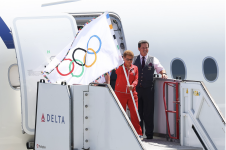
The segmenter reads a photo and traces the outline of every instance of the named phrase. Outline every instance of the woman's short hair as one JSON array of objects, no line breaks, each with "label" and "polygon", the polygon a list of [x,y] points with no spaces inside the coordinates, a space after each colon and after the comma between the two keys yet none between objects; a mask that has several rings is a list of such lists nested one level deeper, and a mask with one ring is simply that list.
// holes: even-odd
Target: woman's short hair
[{"label": "woman's short hair", "polygon": [[126,55],[134,57],[134,53],[130,50],[126,50],[123,54],[123,58],[124,57],[128,56]]}]

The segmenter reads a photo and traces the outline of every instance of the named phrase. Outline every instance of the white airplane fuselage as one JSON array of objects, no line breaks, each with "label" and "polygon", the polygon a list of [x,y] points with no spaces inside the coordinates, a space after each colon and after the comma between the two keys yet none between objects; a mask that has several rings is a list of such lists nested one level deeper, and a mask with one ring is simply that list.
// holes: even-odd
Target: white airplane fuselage
[{"label": "white airplane fuselage", "polygon": [[[174,78],[172,72],[171,64],[174,59],[182,60],[185,66],[185,80],[195,80],[204,82],[210,93],[223,114],[225,113],[225,21],[225,16],[224,12],[225,8],[224,1],[216,0],[204,1],[200,0],[184,1],[179,0],[171,1],[165,0],[157,1],[153,0],[127,1],[118,1],[82,0],[78,1],[52,5],[45,5],[37,4],[34,10],[69,13],[73,15],[85,14],[108,11],[113,12],[120,17],[124,35],[124,42],[126,49],[132,50],[136,56],[139,54],[138,47],[138,41],[146,39],[149,43],[149,55],[157,57],[167,72],[169,78]],[[8,69],[10,65],[17,64],[15,49],[6,43],[7,39],[6,35],[0,33],[0,57],[1,71],[0,78],[2,79],[0,87],[0,149],[17,149],[21,150],[26,149],[26,143],[30,141],[34,141],[34,135],[22,134],[21,121],[21,103],[20,90],[15,90],[9,85],[8,78]],[[213,58],[217,66],[217,78],[213,81],[208,81],[204,75],[203,66],[203,61],[207,58]],[[12,16],[16,16],[18,12],[11,9],[4,8],[5,11],[0,11],[0,16],[6,26],[3,27],[0,21],[0,28],[6,27],[10,30],[11,26]],[[28,7],[28,12],[33,9]]]}]

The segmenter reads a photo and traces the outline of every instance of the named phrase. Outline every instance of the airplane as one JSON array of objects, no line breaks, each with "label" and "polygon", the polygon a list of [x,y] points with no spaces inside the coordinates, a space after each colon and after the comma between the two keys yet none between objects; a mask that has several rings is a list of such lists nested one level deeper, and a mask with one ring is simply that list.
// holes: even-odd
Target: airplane
[{"label": "airplane", "polygon": [[[2,72],[0,76],[2,80],[0,99],[1,104],[0,107],[0,142],[1,140],[0,149],[27,149],[26,143],[34,140],[33,130],[30,133],[22,123],[23,116],[21,105],[21,101],[20,84],[17,61],[17,56],[15,52],[14,37],[12,31],[12,21],[14,17],[29,13],[35,10],[39,12],[66,13],[70,15],[75,19],[78,29],[84,25],[84,23],[106,11],[110,11],[112,23],[115,31],[117,40],[120,46],[121,53],[128,49],[133,51],[135,55],[139,55],[138,46],[138,41],[143,39],[150,42],[149,54],[158,58],[165,69],[170,79],[180,78],[183,80],[189,80],[202,81],[206,86],[209,92],[224,116],[225,112],[225,43],[224,36],[225,32],[224,21],[224,2],[219,0],[202,1],[202,0],[191,1],[183,0],[168,1],[164,0],[158,1],[153,0],[149,1],[144,0],[136,1],[106,1],[76,0],[54,1],[37,1],[31,2],[25,1],[1,2],[0,11],[0,39],[1,66]],[[30,70],[30,76],[39,76],[40,74],[33,70]],[[51,51],[47,50],[48,58],[48,62],[52,56]],[[29,125],[31,129],[34,129],[34,123]],[[116,80],[112,77],[112,83]],[[35,120],[34,116],[30,116]]]}]

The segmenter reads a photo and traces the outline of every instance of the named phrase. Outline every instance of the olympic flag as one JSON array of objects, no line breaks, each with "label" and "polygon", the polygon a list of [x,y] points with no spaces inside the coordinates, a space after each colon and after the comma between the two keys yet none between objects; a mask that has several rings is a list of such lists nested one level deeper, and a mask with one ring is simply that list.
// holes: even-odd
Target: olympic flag
[{"label": "olympic flag", "polygon": [[75,84],[88,84],[96,79],[103,74],[121,65],[123,62],[117,41],[114,32],[109,15],[106,11],[105,13],[94,19],[88,24],[86,24],[80,32],[78,32],[73,42],[72,42],[61,51],[47,66],[42,72],[43,76],[47,79],[48,82],[53,83],[64,81],[66,81],[68,85]]}]

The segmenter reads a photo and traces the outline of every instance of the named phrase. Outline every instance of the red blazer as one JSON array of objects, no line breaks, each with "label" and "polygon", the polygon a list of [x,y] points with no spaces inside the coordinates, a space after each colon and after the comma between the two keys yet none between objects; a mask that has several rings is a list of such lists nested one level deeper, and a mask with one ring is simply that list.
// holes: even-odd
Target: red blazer
[{"label": "red blazer", "polygon": [[[115,91],[123,93],[130,93],[129,89],[127,87],[127,83],[126,78],[124,73],[123,68],[121,65],[118,69],[116,69],[117,78],[115,86]],[[132,64],[131,65],[130,70],[129,70],[125,67],[125,68],[127,75],[128,78],[131,86],[132,84],[134,87],[132,91],[132,92],[136,92],[136,86],[138,83],[138,67]],[[122,65],[126,66],[124,64]],[[129,75],[128,73],[129,71]]]}]

